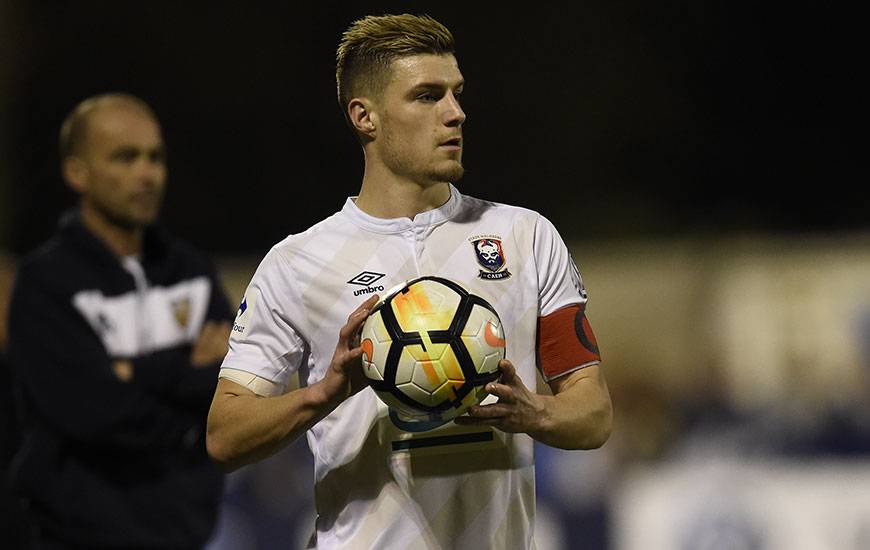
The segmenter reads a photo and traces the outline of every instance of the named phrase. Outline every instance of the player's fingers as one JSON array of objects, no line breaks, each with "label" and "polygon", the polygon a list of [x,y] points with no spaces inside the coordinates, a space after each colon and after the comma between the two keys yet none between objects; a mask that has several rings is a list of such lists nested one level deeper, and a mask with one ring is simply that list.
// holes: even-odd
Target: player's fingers
[{"label": "player's fingers", "polygon": [[498,397],[500,402],[514,402],[515,400],[513,389],[509,386],[499,383],[491,382],[486,385],[486,391]]},{"label": "player's fingers", "polygon": [[364,313],[357,313],[349,319],[348,323],[343,326],[339,333],[339,337],[342,342],[346,344],[355,340],[355,336],[359,332],[366,317]]},{"label": "player's fingers", "polygon": [[360,337],[361,327],[346,326],[341,330],[337,349],[344,350],[353,350],[360,349],[361,342],[360,341]]},{"label": "player's fingers", "polygon": [[359,347],[349,350],[345,354],[345,362],[359,362],[363,354],[363,351],[361,347]]},{"label": "player's fingers", "polygon": [[468,416],[460,416],[454,419],[454,422],[459,425],[475,425],[499,427],[503,424],[503,419],[499,418],[484,418]]},{"label": "player's fingers", "polygon": [[374,295],[364,302],[348,317],[348,321],[340,331],[339,337],[346,343],[355,340],[356,333],[360,330],[368,315],[372,306],[377,302],[378,295]]},{"label": "player's fingers", "polygon": [[509,409],[504,404],[494,403],[496,404],[482,405],[477,405],[473,406],[468,409],[468,415],[477,418],[503,418],[509,414]]},{"label": "player's fingers", "polygon": [[338,358],[338,365],[345,374],[352,374],[357,370],[362,373],[361,363],[362,355],[362,349],[360,348],[344,351]]},{"label": "player's fingers", "polygon": [[341,366],[342,371],[355,366],[360,365],[361,358],[363,353],[361,348],[355,348],[353,349],[340,351],[340,354],[335,356],[334,361],[337,361],[337,364]]},{"label": "player's fingers", "polygon": [[377,302],[379,298],[379,294],[374,294],[359,305],[348,317],[348,321],[349,323],[357,316],[362,312],[365,311],[366,315]]},{"label": "player's fingers", "polygon": [[484,419],[474,417],[466,415],[465,415],[454,418],[454,422],[459,425],[478,425],[482,423]]}]

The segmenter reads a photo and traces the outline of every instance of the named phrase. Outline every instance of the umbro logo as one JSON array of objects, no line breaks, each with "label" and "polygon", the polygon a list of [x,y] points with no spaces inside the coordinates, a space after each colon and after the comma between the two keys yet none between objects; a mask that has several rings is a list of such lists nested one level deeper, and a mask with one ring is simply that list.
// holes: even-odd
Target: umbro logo
[{"label": "umbro logo", "polygon": [[370,294],[376,292],[380,292],[384,291],[384,287],[381,285],[376,285],[374,284],[385,276],[386,274],[368,271],[363,271],[348,281],[346,283],[366,287],[354,291],[354,296],[358,296],[364,294]]},{"label": "umbro logo", "polygon": [[379,280],[385,276],[385,274],[368,271],[363,271],[348,281],[349,284],[353,284],[363,286],[371,286],[375,282]]}]

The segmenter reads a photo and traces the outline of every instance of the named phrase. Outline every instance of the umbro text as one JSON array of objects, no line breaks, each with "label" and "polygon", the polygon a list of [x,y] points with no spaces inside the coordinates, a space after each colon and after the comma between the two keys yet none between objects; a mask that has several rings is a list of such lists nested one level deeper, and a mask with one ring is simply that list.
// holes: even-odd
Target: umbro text
[{"label": "umbro text", "polygon": [[376,292],[380,292],[384,291],[384,287],[381,285],[377,285],[379,286],[369,287],[365,288],[354,291],[354,296],[358,296],[364,294],[370,294]]}]

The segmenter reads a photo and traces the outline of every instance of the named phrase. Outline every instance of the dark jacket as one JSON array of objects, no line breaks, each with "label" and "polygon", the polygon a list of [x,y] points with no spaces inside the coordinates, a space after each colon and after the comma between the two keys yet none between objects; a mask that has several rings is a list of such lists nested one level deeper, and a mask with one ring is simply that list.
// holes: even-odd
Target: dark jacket
[{"label": "dark jacket", "polygon": [[[76,212],[63,219],[58,235],[20,263],[10,307],[8,359],[20,398],[23,444],[11,467],[15,487],[28,501],[41,529],[52,537],[77,545],[161,548],[196,547],[206,542],[213,528],[222,491],[222,476],[208,458],[204,444],[206,416],[217,380],[218,365],[193,369],[188,357],[204,320],[232,320],[232,314],[212,263],[199,252],[155,227],[147,228],[141,261],[147,283],[144,287],[98,239],[85,228]],[[119,358],[134,363],[134,380],[121,383],[110,367]]]}]

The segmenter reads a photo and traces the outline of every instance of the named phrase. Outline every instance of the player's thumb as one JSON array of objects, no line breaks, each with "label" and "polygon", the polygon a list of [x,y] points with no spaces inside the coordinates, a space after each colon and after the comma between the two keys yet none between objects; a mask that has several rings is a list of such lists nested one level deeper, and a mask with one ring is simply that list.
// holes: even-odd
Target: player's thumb
[{"label": "player's thumb", "polygon": [[505,384],[509,384],[513,382],[516,377],[516,370],[510,361],[506,360],[502,360],[500,363],[502,373],[501,378],[501,382]]}]

